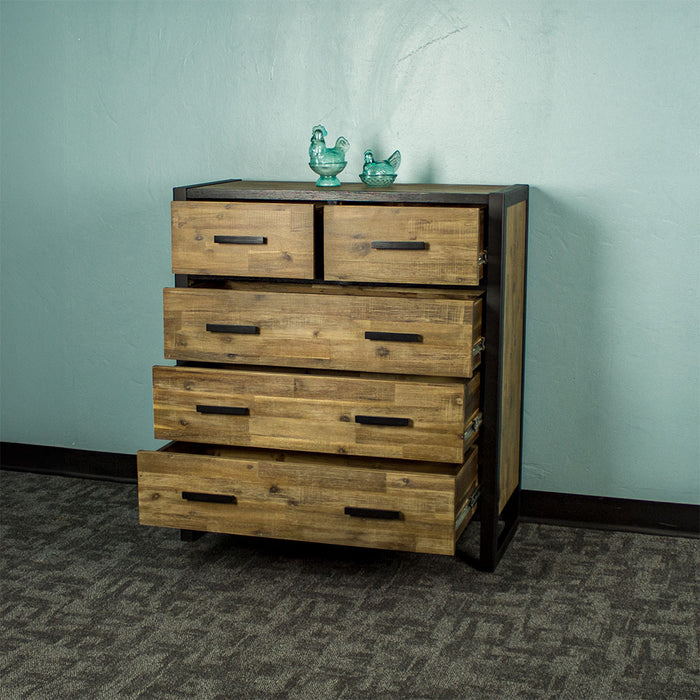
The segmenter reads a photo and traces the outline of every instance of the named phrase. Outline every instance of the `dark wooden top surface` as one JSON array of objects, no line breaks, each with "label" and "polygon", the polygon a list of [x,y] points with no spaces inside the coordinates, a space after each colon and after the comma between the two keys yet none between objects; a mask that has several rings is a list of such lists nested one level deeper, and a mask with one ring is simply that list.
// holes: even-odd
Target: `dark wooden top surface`
[{"label": "dark wooden top surface", "polygon": [[231,180],[227,181],[175,188],[175,198],[191,200],[259,200],[328,202],[391,203],[460,204],[487,204],[489,195],[508,191],[522,186],[466,185],[438,184],[395,184],[387,188],[370,188],[361,183],[345,184],[333,188],[316,187],[314,182],[258,181]]}]

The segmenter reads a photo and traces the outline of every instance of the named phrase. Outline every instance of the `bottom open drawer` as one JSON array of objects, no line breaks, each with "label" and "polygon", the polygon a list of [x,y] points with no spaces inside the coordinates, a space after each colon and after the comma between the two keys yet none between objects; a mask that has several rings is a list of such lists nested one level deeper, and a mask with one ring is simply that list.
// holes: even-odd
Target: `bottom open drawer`
[{"label": "bottom open drawer", "polygon": [[477,447],[470,448],[462,465],[391,460],[229,447],[175,442],[158,451],[139,451],[138,456],[139,515],[141,524],[213,532],[453,555],[456,542],[472,516],[476,506],[470,498],[477,487]]}]

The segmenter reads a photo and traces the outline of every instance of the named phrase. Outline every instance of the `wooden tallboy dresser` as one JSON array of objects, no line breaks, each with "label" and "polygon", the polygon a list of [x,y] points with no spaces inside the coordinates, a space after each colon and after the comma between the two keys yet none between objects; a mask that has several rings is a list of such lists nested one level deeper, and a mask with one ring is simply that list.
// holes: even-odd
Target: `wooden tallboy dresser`
[{"label": "wooden tallboy dresser", "polygon": [[176,286],[164,291],[165,356],[177,365],[153,368],[155,438],[173,441],[160,450],[138,452],[140,523],[181,529],[184,538],[214,532],[454,555],[459,537],[478,512],[480,545],[474,564],[493,571],[516,529],[519,515],[524,311],[528,186],[397,185],[375,190],[359,184],[329,189],[296,182],[229,181],[175,188],[172,206],[172,263]]}]

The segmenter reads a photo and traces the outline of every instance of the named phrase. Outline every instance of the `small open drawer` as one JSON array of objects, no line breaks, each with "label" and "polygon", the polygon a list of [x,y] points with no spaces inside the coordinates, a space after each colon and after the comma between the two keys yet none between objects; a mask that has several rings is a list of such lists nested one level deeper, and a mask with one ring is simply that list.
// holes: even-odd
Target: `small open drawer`
[{"label": "small open drawer", "polygon": [[172,205],[172,267],[173,273],[310,279],[314,277],[313,204],[292,203],[208,202],[174,201]]},{"label": "small open drawer", "polygon": [[328,207],[324,211],[324,238],[325,278],[329,280],[413,284],[478,285],[483,274],[484,252],[484,209],[476,207],[431,207],[367,206],[357,205]]},{"label": "small open drawer", "polygon": [[477,488],[477,447],[470,448],[462,465],[360,458],[182,443],[171,443],[159,451],[140,451],[137,456],[140,524],[213,532],[452,555],[457,541],[477,507],[471,497]]}]

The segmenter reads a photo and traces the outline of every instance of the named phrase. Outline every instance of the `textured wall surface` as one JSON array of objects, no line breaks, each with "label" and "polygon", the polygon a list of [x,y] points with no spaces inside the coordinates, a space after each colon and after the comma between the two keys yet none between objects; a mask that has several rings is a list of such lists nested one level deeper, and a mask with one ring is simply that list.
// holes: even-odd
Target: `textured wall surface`
[{"label": "textured wall surface", "polygon": [[524,488],[675,502],[700,502],[700,230],[699,144],[700,3],[689,1],[494,2],[401,0],[336,2],[260,0],[149,2],[1,2],[2,30],[2,440],[126,452],[152,447],[150,367],[162,359],[161,287],[169,285],[169,203],[172,186],[230,177],[311,180],[306,160],[310,127],[322,121],[333,139],[343,133],[352,143],[345,180],[355,180],[367,146],[381,155],[402,149],[401,182],[530,183],[531,197],[524,436]]}]

